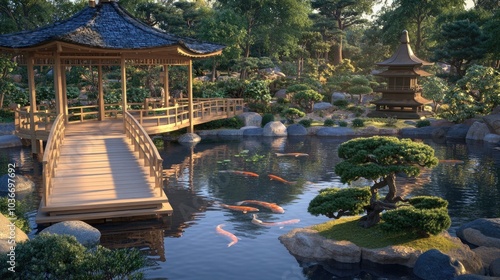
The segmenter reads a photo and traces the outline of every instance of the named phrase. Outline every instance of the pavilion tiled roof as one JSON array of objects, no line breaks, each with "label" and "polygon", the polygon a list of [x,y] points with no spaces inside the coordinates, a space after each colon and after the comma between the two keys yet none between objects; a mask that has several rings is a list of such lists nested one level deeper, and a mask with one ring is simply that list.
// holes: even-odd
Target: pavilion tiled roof
[{"label": "pavilion tiled roof", "polygon": [[136,19],[114,1],[101,1],[94,7],[88,6],[70,18],[41,28],[8,34],[0,35],[0,48],[20,49],[40,46],[51,42],[58,41],[94,48],[121,50],[134,50],[173,46],[181,46],[192,52],[199,54],[206,54],[219,51],[225,47],[222,45],[199,41],[191,38],[172,35],[161,30],[150,26]]},{"label": "pavilion tiled roof", "polygon": [[382,62],[376,63],[376,65],[381,66],[412,66],[433,65],[433,63],[423,60],[417,57],[413,52],[409,43],[410,42],[408,32],[404,29],[401,39],[401,43],[399,47],[395,53],[391,57],[386,60]]}]

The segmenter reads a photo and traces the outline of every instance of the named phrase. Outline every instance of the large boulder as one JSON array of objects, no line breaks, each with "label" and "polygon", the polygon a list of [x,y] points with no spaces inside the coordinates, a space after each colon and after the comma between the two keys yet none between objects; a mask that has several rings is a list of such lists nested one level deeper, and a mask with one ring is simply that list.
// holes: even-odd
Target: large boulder
[{"label": "large boulder", "polygon": [[485,135],[483,140],[486,142],[494,144],[496,144],[500,143],[500,135],[492,133],[490,133]]},{"label": "large boulder", "polygon": [[389,246],[384,248],[370,249],[362,248],[362,261],[369,261],[378,264],[385,264],[383,265],[391,264],[395,264],[402,265],[408,267],[413,267],[417,259],[422,252],[408,247],[402,246]]},{"label": "large boulder", "polygon": [[491,262],[491,263],[489,267],[489,272],[490,276],[496,277],[500,277],[500,258],[498,258]]},{"label": "large boulder", "polygon": [[4,136],[0,136],[0,148],[4,148],[17,147],[22,146],[22,144],[21,140],[18,136],[14,135],[2,135]]},{"label": "large boulder", "polygon": [[279,136],[287,136],[287,129],[285,125],[279,121],[273,121],[266,124],[263,129],[263,136],[268,136],[272,137]]},{"label": "large boulder", "polygon": [[332,103],[337,100],[345,100],[346,98],[346,94],[342,92],[333,92],[331,97]]},{"label": "large boulder", "polygon": [[359,263],[361,256],[361,248],[348,241],[337,241],[324,238],[315,230],[307,228],[297,228],[279,237],[279,239],[283,245],[287,248],[292,255],[305,258],[316,261],[333,260],[344,263]]},{"label": "large boulder", "polygon": [[262,136],[263,134],[263,128],[259,127],[252,127],[254,128],[249,128],[243,129],[243,136]]},{"label": "large boulder", "polygon": [[181,143],[197,143],[201,141],[201,137],[194,133],[185,133],[178,138],[178,142]]},{"label": "large boulder", "polygon": [[481,260],[483,265],[484,270],[487,271],[491,265],[496,259],[500,259],[500,248],[480,246],[472,250]]},{"label": "large boulder", "polygon": [[246,113],[239,114],[237,117],[237,118],[242,120],[245,126],[253,126],[260,127],[261,125],[262,120],[262,116],[259,114],[255,112],[244,112]]},{"label": "large boulder", "polygon": [[457,140],[464,140],[467,135],[469,128],[470,130],[470,125],[464,124],[456,124],[449,129],[446,135],[446,139]]},{"label": "large boulder", "polygon": [[222,129],[218,130],[217,136],[222,137],[222,138],[229,137],[242,136],[244,131],[245,130],[235,129]]},{"label": "large boulder", "polygon": [[432,249],[425,252],[419,256],[415,263],[413,270],[414,274],[424,280],[441,280],[454,279],[455,276],[461,275],[466,273],[465,267],[463,266],[461,262],[443,253],[436,249]]},{"label": "large boulder", "polygon": [[333,136],[341,137],[344,136],[354,136],[357,134],[353,129],[346,127],[326,127],[319,129],[317,132],[317,136],[328,136],[326,137]]},{"label": "large boulder", "polygon": [[458,228],[456,232],[457,236],[464,242],[471,245],[476,246],[482,246],[500,248],[500,218],[494,218],[488,219],[484,218],[480,218],[465,224]]},{"label": "large boulder", "polygon": [[307,135],[308,132],[306,128],[303,126],[299,124],[292,124],[294,125],[290,125],[287,129],[287,134],[290,136],[300,136]]},{"label": "large boulder", "polygon": [[[25,233],[20,229],[13,224],[7,217],[0,213],[0,254],[8,253],[11,251],[11,247],[15,246],[17,242],[18,243],[27,241],[29,238],[26,233]],[[12,242],[15,241],[15,243]]]},{"label": "large boulder", "polygon": [[79,243],[83,245],[88,248],[92,248],[98,245],[100,241],[101,234],[99,230],[82,221],[66,221],[57,223],[42,230],[39,234],[49,234],[70,235],[75,237]]},{"label": "large boulder", "polygon": [[320,103],[315,103],[313,106],[313,111],[318,111],[331,109],[333,106],[333,105],[327,102],[318,102]]},{"label": "large boulder", "polygon": [[1,177],[0,178],[0,195],[5,194],[9,192],[9,179],[14,179],[15,181],[15,188],[16,194],[23,193],[27,193],[33,190],[35,186],[35,183],[25,176],[16,174],[15,178],[10,178],[8,174],[6,174]]},{"label": "large boulder", "polygon": [[484,123],[476,121],[472,125],[469,129],[466,135],[466,139],[469,140],[473,140],[482,141],[485,137],[486,135],[490,133],[488,126]]},{"label": "large boulder", "polygon": [[287,96],[287,94],[286,89],[281,89],[277,91],[274,95],[274,97],[279,98],[286,98]]},{"label": "large boulder", "polygon": [[437,129],[436,127],[428,126],[424,126],[426,127],[414,128],[404,128],[400,129],[399,134],[401,137],[406,138],[431,138],[433,133],[433,131]]},{"label": "large boulder", "polygon": [[491,114],[483,117],[484,122],[487,124],[491,131],[495,133],[496,134],[500,134],[500,113],[496,113],[498,114]]}]

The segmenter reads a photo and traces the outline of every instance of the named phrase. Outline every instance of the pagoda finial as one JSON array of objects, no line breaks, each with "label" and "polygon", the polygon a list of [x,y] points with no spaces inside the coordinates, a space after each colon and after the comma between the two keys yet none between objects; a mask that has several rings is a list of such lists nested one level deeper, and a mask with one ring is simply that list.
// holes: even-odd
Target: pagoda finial
[{"label": "pagoda finial", "polygon": [[408,31],[407,30],[403,30],[401,38],[401,43],[404,44],[409,44],[410,40],[409,39]]}]

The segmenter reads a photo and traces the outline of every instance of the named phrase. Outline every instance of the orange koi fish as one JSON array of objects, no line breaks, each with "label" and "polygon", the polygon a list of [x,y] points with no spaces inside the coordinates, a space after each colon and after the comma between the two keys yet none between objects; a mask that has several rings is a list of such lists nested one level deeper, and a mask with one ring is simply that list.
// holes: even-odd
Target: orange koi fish
[{"label": "orange koi fish", "polygon": [[253,172],[246,171],[230,170],[220,170],[219,173],[228,173],[240,175],[244,176],[255,177],[259,177],[259,175]]},{"label": "orange koi fish", "polygon": [[309,154],[305,153],[275,153],[275,155],[279,157],[286,156],[301,157],[305,156],[309,156]]},{"label": "orange koi fish", "polygon": [[285,212],[284,209],[275,203],[271,203],[262,201],[254,200],[246,200],[238,202],[237,201],[236,205],[249,204],[253,204],[257,205],[270,209],[272,212],[277,213],[283,213]]},{"label": "orange koi fish", "polygon": [[447,160],[441,159],[443,160],[439,160],[439,163],[448,164],[462,164],[465,162],[462,160],[457,160],[453,159]]},{"label": "orange koi fish", "polygon": [[245,206],[243,206],[229,205],[220,203],[221,207],[228,209],[237,211],[241,211],[244,213],[251,212],[255,212],[260,210],[257,208]]},{"label": "orange koi fish", "polygon": [[217,233],[226,237],[232,242],[228,243],[227,247],[229,247],[237,243],[238,242],[238,238],[233,234],[221,228],[225,225],[224,224],[220,224],[216,226],[216,231]]},{"label": "orange koi fish", "polygon": [[295,219],[278,222],[264,222],[261,220],[257,219],[257,215],[255,214],[253,214],[253,216],[252,223],[263,226],[280,226],[280,228],[282,228],[286,225],[293,224],[300,222],[300,219]]},{"label": "orange koi fish", "polygon": [[268,178],[269,176],[270,180],[274,180],[285,184],[294,184],[295,182],[288,181],[278,176],[272,174],[268,174]]}]

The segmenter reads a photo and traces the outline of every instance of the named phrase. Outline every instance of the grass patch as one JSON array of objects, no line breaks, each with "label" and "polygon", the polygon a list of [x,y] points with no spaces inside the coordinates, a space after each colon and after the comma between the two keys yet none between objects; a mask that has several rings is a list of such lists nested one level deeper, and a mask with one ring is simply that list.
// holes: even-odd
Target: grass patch
[{"label": "grass patch", "polygon": [[368,119],[364,119],[364,125],[365,127],[369,126],[373,126],[379,128],[396,128],[398,129],[410,127],[415,127],[414,125],[410,125],[405,123],[405,120],[397,120],[392,124],[389,125],[387,120],[382,118],[378,119],[374,118],[370,118]]},{"label": "grass patch", "polygon": [[325,223],[313,226],[313,229],[318,231],[325,238],[350,241],[358,246],[370,249],[381,248],[388,246],[395,245],[405,246],[424,251],[432,249],[437,249],[445,253],[453,249],[458,247],[456,244],[442,235],[432,236],[425,238],[420,237],[414,234],[404,234],[392,233],[384,231],[377,225],[368,229],[363,228],[358,225],[359,216],[353,217],[346,217],[336,220],[332,220]]}]

